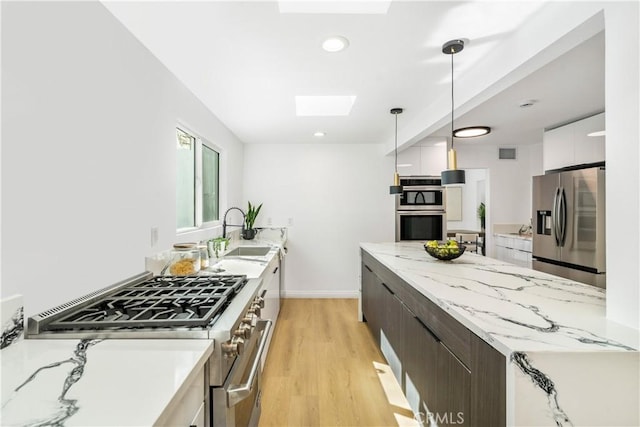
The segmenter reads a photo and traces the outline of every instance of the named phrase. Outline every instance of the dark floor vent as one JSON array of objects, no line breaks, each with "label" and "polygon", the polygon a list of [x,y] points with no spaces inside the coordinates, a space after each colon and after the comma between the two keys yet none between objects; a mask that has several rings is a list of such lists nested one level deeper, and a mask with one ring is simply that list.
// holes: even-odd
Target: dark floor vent
[{"label": "dark floor vent", "polygon": [[516,155],[516,148],[499,148],[499,159],[502,160],[514,160],[517,158]]}]

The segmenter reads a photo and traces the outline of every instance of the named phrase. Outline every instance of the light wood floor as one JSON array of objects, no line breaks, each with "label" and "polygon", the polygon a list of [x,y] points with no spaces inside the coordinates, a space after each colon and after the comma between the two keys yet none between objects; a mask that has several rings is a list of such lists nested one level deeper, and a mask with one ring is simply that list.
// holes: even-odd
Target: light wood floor
[{"label": "light wood floor", "polygon": [[399,426],[395,413],[412,419],[411,411],[390,404],[381,384],[374,362],[386,363],[365,324],[357,321],[357,299],[284,299],[265,366],[263,380],[262,412],[259,427],[277,426]]}]

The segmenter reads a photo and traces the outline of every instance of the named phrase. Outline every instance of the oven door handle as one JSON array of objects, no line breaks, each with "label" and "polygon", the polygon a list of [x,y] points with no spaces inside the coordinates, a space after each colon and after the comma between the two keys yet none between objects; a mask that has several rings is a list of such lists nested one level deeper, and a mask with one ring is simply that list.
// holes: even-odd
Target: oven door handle
[{"label": "oven door handle", "polygon": [[442,215],[446,214],[446,211],[440,208],[431,210],[422,208],[418,210],[405,210],[399,209],[395,211],[398,216],[435,216]]},{"label": "oven door handle", "polygon": [[228,407],[230,408],[250,396],[253,390],[254,382],[256,376],[260,368],[262,354],[265,348],[269,335],[272,324],[272,320],[262,320],[257,323],[258,328],[263,328],[262,336],[258,348],[255,359],[254,360],[246,383],[233,386],[230,386],[227,390]]}]

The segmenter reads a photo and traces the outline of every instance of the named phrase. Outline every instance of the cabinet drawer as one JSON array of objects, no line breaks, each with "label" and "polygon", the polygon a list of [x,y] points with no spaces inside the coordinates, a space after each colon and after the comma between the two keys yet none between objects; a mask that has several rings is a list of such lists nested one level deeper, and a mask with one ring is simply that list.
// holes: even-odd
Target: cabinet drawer
[{"label": "cabinet drawer", "polygon": [[514,249],[515,249],[526,252],[531,252],[531,240],[521,239],[513,239],[515,240],[514,245]]},{"label": "cabinet drawer", "polygon": [[507,247],[507,241],[508,239],[504,236],[495,235],[495,245],[501,247]]},{"label": "cabinet drawer", "polygon": [[422,294],[418,296],[414,296],[416,303],[413,307],[409,307],[416,315],[435,335],[456,357],[468,367],[470,366],[470,331],[464,326]]},{"label": "cabinet drawer", "polygon": [[514,250],[512,251],[513,259],[517,262],[522,263],[526,263],[528,259],[527,254],[528,256],[528,253],[520,250]]},{"label": "cabinet drawer", "polygon": [[511,261],[511,259],[510,255],[511,249],[505,248],[506,247],[497,246],[496,249],[496,259],[509,262]]},{"label": "cabinet drawer", "polygon": [[445,311],[410,285],[405,282],[363,250],[362,259],[365,264],[391,292],[415,314],[420,320],[427,327],[464,363],[469,367],[470,359],[470,331]]},{"label": "cabinet drawer", "polygon": [[496,237],[495,235],[496,246],[508,248],[512,248],[516,247],[521,240],[522,239],[518,239],[501,235],[497,235]]}]

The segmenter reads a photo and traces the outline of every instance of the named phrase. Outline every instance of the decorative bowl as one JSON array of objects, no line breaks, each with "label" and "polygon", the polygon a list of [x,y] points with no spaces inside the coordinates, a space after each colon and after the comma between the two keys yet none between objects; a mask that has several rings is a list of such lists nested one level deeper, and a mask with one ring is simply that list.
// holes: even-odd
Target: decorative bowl
[{"label": "decorative bowl", "polygon": [[438,242],[438,247],[424,245],[425,249],[428,254],[437,259],[446,261],[455,259],[459,257],[465,252],[466,246],[459,243],[456,247],[447,246],[447,242]]}]

